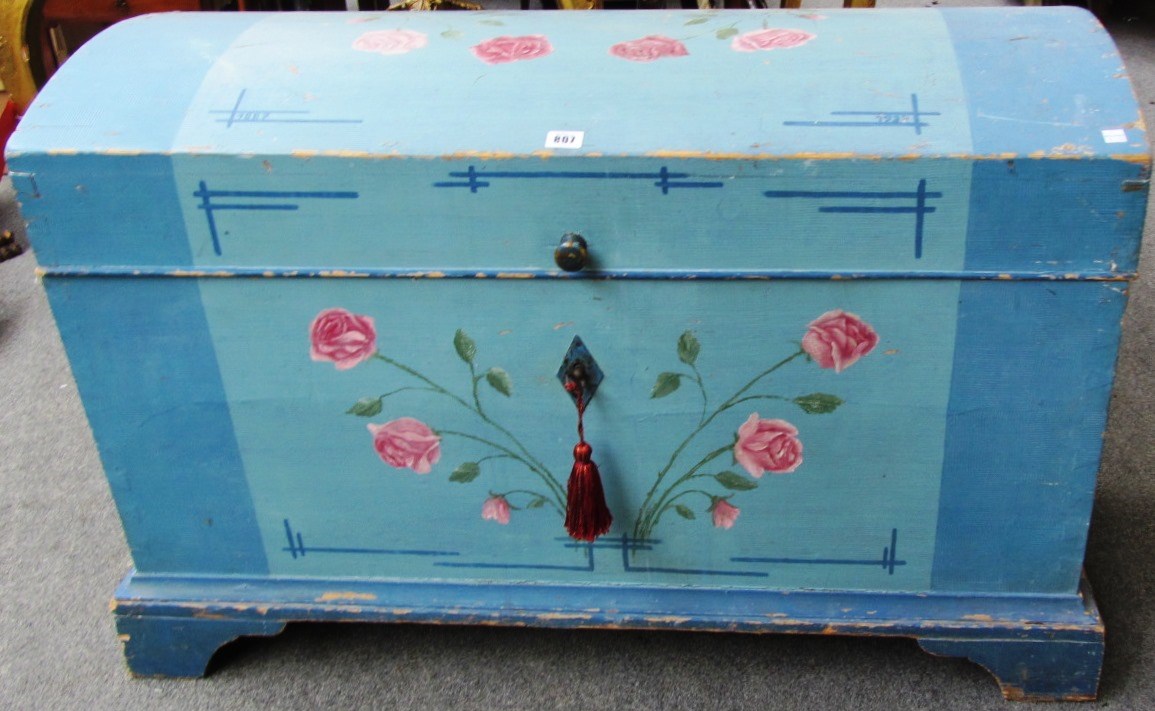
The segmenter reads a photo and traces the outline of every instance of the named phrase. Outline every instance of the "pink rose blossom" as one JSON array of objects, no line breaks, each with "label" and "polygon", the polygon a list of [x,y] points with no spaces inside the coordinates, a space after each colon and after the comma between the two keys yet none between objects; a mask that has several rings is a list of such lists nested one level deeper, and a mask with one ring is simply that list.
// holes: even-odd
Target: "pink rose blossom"
[{"label": "pink rose blossom", "polygon": [[503,525],[507,525],[510,520],[510,505],[504,496],[497,495],[486,499],[482,507],[482,518],[486,520],[492,520]]},{"label": "pink rose blossom", "polygon": [[743,52],[765,51],[797,47],[815,38],[815,35],[804,31],[772,28],[748,32],[737,36],[732,40],[731,47],[734,51]]},{"label": "pink rose blossom", "polygon": [[609,51],[611,55],[630,61],[639,62],[651,62],[661,58],[686,56],[689,54],[685,46],[679,41],[668,37],[657,35],[652,35],[612,45]]},{"label": "pink rose blossom", "polygon": [[440,439],[427,425],[413,418],[404,417],[381,425],[371,424],[366,426],[373,436],[373,445],[378,455],[386,464],[398,468],[409,468],[419,474],[427,474],[440,458]]},{"label": "pink rose blossom", "polygon": [[366,316],[356,315],[344,309],[332,308],[320,312],[310,326],[311,349],[310,354],[312,360],[333,362],[338,370],[347,370],[368,359],[376,353],[376,336],[373,318]]},{"label": "pink rose blossom", "polygon": [[353,48],[360,51],[371,52],[386,55],[401,55],[425,47],[428,41],[427,35],[416,31],[404,29],[366,31],[354,41]]},{"label": "pink rose blossom", "polygon": [[728,529],[732,528],[740,513],[740,509],[728,503],[727,499],[717,498],[714,502],[711,508],[713,520],[713,525],[717,528],[721,528]]},{"label": "pink rose blossom", "polygon": [[879,341],[879,337],[872,327],[854,315],[840,310],[834,310],[825,313],[809,324],[808,331],[801,343],[803,350],[822,368],[832,369],[839,373],[873,350]]},{"label": "pink rose blossom", "polygon": [[801,441],[797,437],[798,431],[791,423],[777,419],[760,419],[758,413],[753,413],[738,431],[738,439],[734,447],[734,458],[752,477],[759,478],[766,472],[780,474],[793,472],[803,461],[802,454],[803,449]]},{"label": "pink rose blossom", "polygon": [[474,55],[483,62],[492,65],[539,58],[551,54],[553,49],[547,38],[541,35],[528,35],[519,37],[501,36],[489,39],[471,48]]}]

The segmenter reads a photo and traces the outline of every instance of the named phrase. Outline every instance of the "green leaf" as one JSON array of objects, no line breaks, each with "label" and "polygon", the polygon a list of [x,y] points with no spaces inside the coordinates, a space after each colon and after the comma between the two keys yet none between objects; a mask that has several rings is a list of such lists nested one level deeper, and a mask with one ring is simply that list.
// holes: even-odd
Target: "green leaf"
[{"label": "green leaf", "polygon": [[463,330],[459,329],[455,332],[454,341],[454,346],[457,353],[461,359],[467,363],[472,364],[476,355],[476,343]]},{"label": "green leaf", "polygon": [[454,30],[446,30],[440,33],[443,38],[448,39],[457,39],[463,36],[464,33],[458,30]]},{"label": "green leaf", "polygon": [[508,397],[512,395],[512,382],[510,377],[507,372],[502,369],[497,367],[492,367],[485,375],[486,379],[490,386],[500,393]]},{"label": "green leaf", "polygon": [[672,393],[678,389],[680,385],[681,375],[676,373],[664,372],[659,375],[651,393],[651,399],[655,399],[664,397]]},{"label": "green leaf", "polygon": [[679,337],[677,349],[679,359],[684,363],[690,365],[694,364],[700,352],[701,347],[700,343],[692,331],[687,330]]},{"label": "green leaf", "polygon": [[345,413],[363,417],[371,417],[379,414],[382,410],[382,398],[367,397],[359,400],[350,408]]},{"label": "green leaf", "polygon": [[526,509],[532,509],[541,508],[546,503],[545,499],[541,497],[537,497],[531,501],[526,505]]},{"label": "green leaf", "polygon": [[809,414],[827,414],[835,411],[840,405],[845,404],[843,400],[833,395],[822,393],[812,393],[807,395],[797,397],[792,401],[797,405],[805,412]]},{"label": "green leaf", "polygon": [[685,23],[686,26],[696,25],[705,23],[709,21],[710,17],[698,17],[690,20]]},{"label": "green leaf", "polygon": [[479,476],[480,472],[480,467],[478,463],[474,462],[464,462],[455,469],[450,476],[449,480],[452,482],[465,483],[469,483]]},{"label": "green leaf", "polygon": [[678,504],[674,507],[676,512],[682,517],[689,520],[694,520],[696,517],[693,511],[684,505]]},{"label": "green leaf", "polygon": [[716,37],[720,40],[724,40],[737,35],[739,33],[738,29],[731,27],[719,29],[716,33]]},{"label": "green leaf", "polygon": [[732,471],[724,471],[715,475],[715,478],[724,488],[735,491],[744,491],[756,489],[758,486],[757,482],[753,481],[738,474]]}]

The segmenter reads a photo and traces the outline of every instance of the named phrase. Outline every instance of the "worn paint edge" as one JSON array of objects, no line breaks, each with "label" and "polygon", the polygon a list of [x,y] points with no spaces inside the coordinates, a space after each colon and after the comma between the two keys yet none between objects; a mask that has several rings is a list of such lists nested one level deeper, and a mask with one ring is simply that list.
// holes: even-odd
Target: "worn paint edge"
[{"label": "worn paint edge", "polygon": [[635,270],[625,269],[578,272],[532,269],[511,270],[370,268],[265,268],[228,266],[209,269],[157,266],[83,266],[61,265],[36,268],[36,277],[227,278],[330,278],[383,279],[466,279],[606,281],[618,280],[641,281],[760,281],[783,280],[901,280],[919,279],[940,280],[1050,281],[1086,281],[1125,282],[1136,278],[1136,272],[1094,271],[1070,272],[1048,271],[1019,271],[891,270],[845,271],[768,269],[760,270]]},{"label": "worn paint edge", "polygon": [[[851,151],[774,153],[758,152],[723,152],[700,150],[668,150],[615,154],[614,158],[649,158],[663,160],[752,161],[895,161],[906,162],[920,160],[1002,161],[1027,159],[1036,160],[1112,160],[1149,166],[1153,159],[1147,152],[1109,154],[1061,146],[1049,151],[1040,150],[1025,154],[1010,152],[979,154],[962,152],[950,153],[860,153]],[[357,160],[494,161],[563,158],[604,159],[608,154],[601,152],[563,154],[547,150],[527,152],[497,151],[461,151],[445,154],[408,154],[400,152],[388,153],[348,150],[294,149],[286,152],[264,152],[260,156],[287,157],[305,160],[316,158],[333,158]],[[7,154],[10,159],[41,153],[52,156],[98,155],[115,156],[135,156],[149,154],[170,156],[252,158],[258,154],[226,152],[212,146],[186,146],[168,151],[158,151],[142,148],[59,148],[42,151],[12,151]]]}]

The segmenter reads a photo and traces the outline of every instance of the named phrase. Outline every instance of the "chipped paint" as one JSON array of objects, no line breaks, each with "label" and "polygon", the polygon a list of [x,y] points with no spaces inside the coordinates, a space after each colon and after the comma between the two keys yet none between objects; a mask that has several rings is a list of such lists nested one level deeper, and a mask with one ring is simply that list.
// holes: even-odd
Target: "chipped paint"
[{"label": "chipped paint", "polygon": [[[192,270],[178,269],[167,272],[167,276],[182,278],[201,278],[205,277],[226,278],[237,276],[237,273],[229,270],[217,270],[213,271],[207,270]],[[137,272],[138,276],[141,273]]]},{"label": "chipped paint", "polygon": [[664,625],[682,625],[693,621],[694,618],[688,616],[665,615],[661,616],[648,616],[644,617],[645,622]]},{"label": "chipped paint", "polygon": [[522,272],[500,272],[495,275],[497,279],[533,279],[537,277],[535,274]]},{"label": "chipped paint", "polygon": [[594,620],[593,615],[589,614],[554,612],[549,613],[543,613],[536,615],[536,620],[547,622],[577,620],[586,620],[584,621]]},{"label": "chipped paint", "polygon": [[363,593],[351,591],[334,591],[327,592],[316,598],[316,602],[350,601],[354,600],[361,601],[372,601],[377,599],[376,595],[369,593]]},{"label": "chipped paint", "polygon": [[348,270],[339,270],[323,270],[317,273],[320,276],[326,278],[366,278],[370,275],[366,272],[359,272]]}]

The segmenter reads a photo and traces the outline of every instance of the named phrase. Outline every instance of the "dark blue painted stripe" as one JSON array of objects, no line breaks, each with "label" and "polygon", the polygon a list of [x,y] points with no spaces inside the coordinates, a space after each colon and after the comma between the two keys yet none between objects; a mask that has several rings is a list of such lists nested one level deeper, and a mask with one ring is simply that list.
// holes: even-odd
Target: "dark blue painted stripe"
[{"label": "dark blue painted stripe", "polygon": [[1104,271],[1059,272],[1055,271],[1016,271],[886,270],[851,272],[841,271],[769,269],[759,270],[637,270],[624,269],[571,272],[535,269],[475,269],[316,267],[289,268],[285,267],[260,268],[227,266],[198,268],[159,266],[63,266],[42,267],[39,274],[46,277],[105,277],[254,278],[365,278],[388,279],[531,279],[582,280],[683,280],[706,281],[747,280],[904,280],[908,279],[1030,281],[1062,282],[1075,281],[1126,281],[1135,277],[1135,273]]},{"label": "dark blue painted stripe", "polygon": [[294,204],[278,205],[248,204],[208,205],[201,204],[196,207],[202,210],[210,210],[213,212],[224,210],[273,210],[294,211],[299,210],[299,206]]},{"label": "dark blue painted stripe", "polygon": [[763,196],[774,198],[837,198],[860,199],[917,199],[921,197],[928,198],[939,198],[944,195],[940,192],[911,191],[899,192],[840,191],[764,191]]},{"label": "dark blue painted stripe", "polygon": [[936,211],[936,207],[864,207],[842,206],[833,206],[829,207],[819,207],[817,211],[827,213],[882,213],[905,214],[917,214],[932,213]]},{"label": "dark blue painted stripe", "polygon": [[520,570],[547,570],[584,571],[594,571],[592,559],[589,564],[582,566],[571,566],[548,564],[521,564],[499,563],[462,563],[440,562],[434,563],[435,566],[444,567],[475,569]]}]

